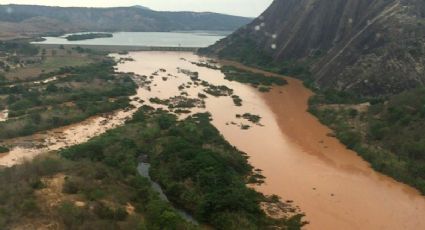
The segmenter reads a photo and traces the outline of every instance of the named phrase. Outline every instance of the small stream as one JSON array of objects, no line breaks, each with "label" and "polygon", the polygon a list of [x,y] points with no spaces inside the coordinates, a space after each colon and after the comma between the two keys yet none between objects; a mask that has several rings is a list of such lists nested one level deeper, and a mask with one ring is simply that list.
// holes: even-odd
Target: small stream
[{"label": "small stream", "polygon": [[[155,191],[159,193],[159,195],[160,199],[169,203],[171,203],[170,202],[159,184],[152,180],[149,174],[150,164],[148,163],[140,162],[137,169],[140,175],[146,178],[151,182],[152,188]],[[199,223],[189,214],[183,210],[174,207],[174,208],[179,215],[184,219],[194,224],[199,225]]]}]

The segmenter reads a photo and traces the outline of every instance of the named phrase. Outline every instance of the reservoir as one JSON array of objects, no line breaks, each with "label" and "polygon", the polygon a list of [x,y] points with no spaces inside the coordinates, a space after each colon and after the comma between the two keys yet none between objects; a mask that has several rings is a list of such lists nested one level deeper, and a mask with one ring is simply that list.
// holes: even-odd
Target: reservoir
[{"label": "reservoir", "polygon": [[65,38],[67,35],[59,37],[44,37],[45,41],[39,42],[32,42],[35,44],[79,45],[91,45],[114,46],[142,46],[165,47],[206,47],[213,44],[231,33],[230,31],[185,31],[183,32],[122,32],[112,33],[114,37],[108,38],[101,38],[73,41],[69,41]]}]

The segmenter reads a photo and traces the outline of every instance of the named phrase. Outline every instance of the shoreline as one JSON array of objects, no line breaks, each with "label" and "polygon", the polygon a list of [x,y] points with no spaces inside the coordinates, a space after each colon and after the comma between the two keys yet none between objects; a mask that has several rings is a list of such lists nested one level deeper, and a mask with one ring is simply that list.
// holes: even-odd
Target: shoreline
[{"label": "shoreline", "polygon": [[262,186],[257,187],[258,191],[268,194],[274,193],[285,198],[290,198],[306,215],[305,219],[311,223],[304,228],[309,229],[416,229],[425,226],[425,221],[420,220],[421,213],[425,212],[425,197],[416,189],[391,177],[374,170],[369,163],[357,153],[348,149],[337,138],[327,135],[333,131],[322,123],[312,114],[308,112],[308,100],[314,93],[303,85],[301,80],[296,79],[242,65],[238,63],[224,60],[222,63],[270,76],[283,76],[289,83],[282,87],[275,87],[268,93],[260,95],[274,114],[278,126],[287,142],[281,153],[273,153],[273,162],[265,158],[259,150],[253,155],[246,151],[250,156],[250,163],[256,167],[262,169],[267,182]]},{"label": "shoreline", "polygon": [[30,43],[36,46],[38,46],[42,48],[56,48],[60,46],[64,46],[66,48],[75,48],[79,47],[84,48],[100,51],[105,51],[113,53],[124,52],[128,52],[135,51],[133,52],[142,51],[165,51],[188,52],[194,52],[203,47],[188,47],[166,46],[139,46],[117,45],[87,45],[65,44],[52,44],[34,43]]}]

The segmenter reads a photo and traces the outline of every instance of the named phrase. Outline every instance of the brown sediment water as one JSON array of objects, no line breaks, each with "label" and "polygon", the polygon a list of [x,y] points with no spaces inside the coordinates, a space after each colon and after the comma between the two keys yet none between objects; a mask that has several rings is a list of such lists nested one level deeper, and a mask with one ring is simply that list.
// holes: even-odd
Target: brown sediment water
[{"label": "brown sediment water", "polygon": [[[208,95],[205,109],[198,109],[194,111],[209,111],[212,115],[213,123],[228,141],[250,156],[250,163],[255,167],[263,170],[263,174],[266,178],[266,183],[256,189],[266,194],[277,194],[285,200],[292,200],[306,215],[306,220],[311,223],[304,228],[312,229],[425,229],[425,199],[414,189],[374,171],[369,164],[352,151],[345,148],[337,139],[327,136],[332,131],[307,112],[307,100],[313,93],[304,87],[301,81],[291,78],[286,78],[289,84],[282,87],[274,87],[270,93],[262,93],[250,86],[225,80],[223,74],[218,70],[192,65],[190,61],[198,62],[201,58],[190,53],[164,52],[137,52],[129,54],[136,62],[127,62],[118,66],[119,71],[130,72],[148,76],[162,67],[166,72],[154,77],[151,92],[144,92],[142,99],[147,101],[151,97],[168,98],[179,94],[178,86],[182,83],[190,81],[188,77],[176,72],[177,67],[199,72],[199,78],[216,85],[225,85],[234,90],[234,94],[241,97],[243,106],[237,108],[229,97],[215,97]],[[260,115],[262,127],[236,118],[235,114],[241,114],[247,112]],[[202,87],[193,86],[184,90],[192,97],[202,91]],[[251,129],[243,130],[237,124],[241,123],[251,125]],[[168,74],[175,75],[166,81],[160,79]],[[223,64],[237,64],[227,62]],[[156,107],[162,106],[151,104]]]},{"label": "brown sediment water", "polygon": [[[293,78],[286,78],[289,82],[288,86],[274,88],[271,92],[263,95],[264,100],[275,115],[276,122],[288,141],[287,152],[295,158],[286,159],[287,162],[275,161],[252,155],[251,159],[258,168],[266,167],[264,174],[267,178],[267,183],[258,190],[268,193],[275,193],[294,200],[307,215],[307,219],[312,223],[306,229],[425,229],[425,198],[416,190],[393,179],[374,171],[366,161],[340,143],[337,139],[328,135],[332,130],[321,124],[314,116],[307,112],[309,98],[314,94],[305,87],[301,81]],[[226,64],[231,64],[245,69],[262,73],[266,75],[277,75],[241,65],[233,62],[225,61]]]},{"label": "brown sediment water", "polygon": [[[132,97],[134,106],[139,107],[138,99],[144,100],[146,104],[167,109],[167,106],[150,103],[149,99],[155,97],[166,99],[186,92],[189,98],[196,98],[200,92],[207,95],[204,108],[194,108],[191,112],[211,112],[213,123],[230,143],[248,154],[250,163],[256,168],[262,169],[267,183],[255,188],[267,195],[276,194],[286,200],[292,200],[306,215],[306,220],[311,222],[305,229],[333,230],[348,229],[425,229],[425,199],[414,189],[376,172],[354,152],[348,150],[336,139],[327,135],[331,130],[324,126],[313,116],[307,112],[307,100],[313,93],[305,88],[299,80],[287,78],[289,84],[281,87],[275,87],[268,93],[261,93],[251,86],[225,80],[223,74],[218,70],[198,66],[191,63],[201,61],[205,59],[191,53],[179,52],[135,52],[128,54],[136,61],[117,64],[117,70],[124,72],[135,72],[137,83],[144,74],[153,82],[149,84],[150,90],[146,87],[139,88],[137,96]],[[134,113],[135,109],[113,113],[108,117],[96,117],[81,123],[29,137],[13,139],[17,143],[21,144],[9,154],[0,159],[0,166],[5,158],[13,164],[11,155],[22,156],[22,154],[38,154],[42,151],[56,149],[84,142],[90,138],[121,124]],[[215,85],[225,85],[234,90],[234,95],[238,95],[243,101],[240,107],[235,106],[231,97],[216,97],[206,94],[202,85],[197,85],[186,75],[177,70],[177,68],[198,72],[200,79]],[[250,113],[261,116],[261,125],[251,123],[243,119],[236,118],[236,114]],[[240,125],[251,125],[250,129],[242,130]],[[39,143],[45,147],[35,149],[35,143]],[[177,89],[181,84],[185,84],[184,89]],[[223,64],[238,64],[224,61]]]},{"label": "brown sediment water", "polygon": [[140,96],[142,90],[138,89],[137,94],[130,97],[133,108],[125,109],[98,116],[95,116],[78,123],[50,130],[45,132],[41,132],[30,136],[9,139],[1,141],[0,144],[11,147],[11,151],[5,154],[0,154],[0,166],[4,166],[9,167],[21,163],[26,160],[30,160],[39,155],[47,152],[57,150],[74,145],[83,143],[109,130],[121,125],[134,114],[141,105],[136,99]]}]

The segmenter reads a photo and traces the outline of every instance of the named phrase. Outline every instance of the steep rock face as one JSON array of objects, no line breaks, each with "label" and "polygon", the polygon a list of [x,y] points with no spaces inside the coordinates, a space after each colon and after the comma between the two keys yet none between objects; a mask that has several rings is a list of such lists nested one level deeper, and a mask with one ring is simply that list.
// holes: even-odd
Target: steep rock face
[{"label": "steep rock face", "polygon": [[[320,87],[354,92],[364,96],[376,96],[394,94],[406,89],[425,84],[425,1],[421,0],[275,0],[267,10],[250,24],[244,27],[212,47],[208,50],[223,57],[264,64],[259,61],[253,61],[253,57],[249,57],[247,50],[265,60],[270,61],[278,66],[282,63],[293,61],[307,65],[310,69],[314,82]],[[245,57],[238,57],[241,53]]]},{"label": "steep rock face", "polygon": [[131,7],[103,8],[56,7],[21,5],[0,5],[0,31],[11,31],[11,32],[32,34],[36,33],[57,32],[55,33],[68,32],[93,31],[135,31],[139,32],[148,31],[196,30],[222,30],[233,31],[253,20],[250,18],[240,17],[207,12],[203,13],[189,12],[170,12],[154,11],[141,6]]}]

